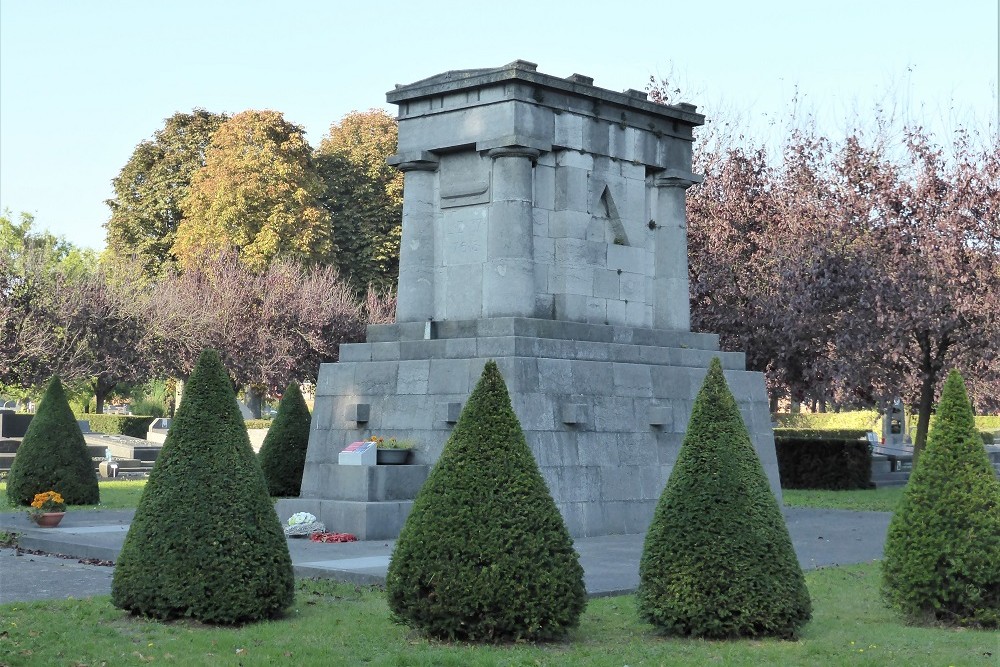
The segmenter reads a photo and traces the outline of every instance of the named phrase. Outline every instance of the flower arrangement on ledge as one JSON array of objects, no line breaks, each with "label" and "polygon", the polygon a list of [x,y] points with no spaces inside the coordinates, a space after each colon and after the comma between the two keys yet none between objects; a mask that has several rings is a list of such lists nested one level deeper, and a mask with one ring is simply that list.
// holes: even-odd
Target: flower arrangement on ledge
[{"label": "flower arrangement on ledge", "polygon": [[394,437],[384,438],[372,435],[368,440],[368,441],[376,443],[376,449],[401,449],[408,450],[412,449],[416,446],[416,442],[412,440],[398,440]]},{"label": "flower arrangement on ledge", "polygon": [[51,513],[60,513],[66,511],[66,505],[62,495],[53,490],[36,494],[27,513],[33,518],[38,517],[44,514]]},{"label": "flower arrangement on ledge", "polygon": [[302,537],[310,535],[315,532],[324,532],[325,528],[324,524],[318,521],[316,516],[310,513],[304,512],[299,512],[292,515],[288,520],[284,530],[285,537]]}]

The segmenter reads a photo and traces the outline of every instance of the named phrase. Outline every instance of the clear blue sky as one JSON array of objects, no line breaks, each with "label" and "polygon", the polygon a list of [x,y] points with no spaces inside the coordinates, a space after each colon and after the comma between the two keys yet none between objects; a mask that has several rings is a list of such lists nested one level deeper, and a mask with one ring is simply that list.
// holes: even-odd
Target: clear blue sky
[{"label": "clear blue sky", "polygon": [[561,76],[578,73],[594,76],[596,85],[615,90],[644,88],[649,76],[673,74],[685,91],[685,98],[710,114],[717,108],[745,116],[751,133],[766,134],[769,120],[786,118],[795,92],[835,133],[836,125],[886,99],[899,105],[902,113],[944,131],[957,120],[996,133],[998,74],[998,0],[769,1],[751,2],[733,0],[605,2],[540,0],[383,2],[187,0],[106,1],[0,0],[0,209],[34,212],[37,225],[81,245],[102,249],[112,181],[138,142],[150,137],[170,114],[198,107],[230,113],[252,108],[280,110],[287,119],[305,127],[310,144],[316,146],[331,124],[350,111],[386,106],[384,93],[396,83],[407,83],[450,69],[498,66],[519,58],[538,63],[540,72]]}]

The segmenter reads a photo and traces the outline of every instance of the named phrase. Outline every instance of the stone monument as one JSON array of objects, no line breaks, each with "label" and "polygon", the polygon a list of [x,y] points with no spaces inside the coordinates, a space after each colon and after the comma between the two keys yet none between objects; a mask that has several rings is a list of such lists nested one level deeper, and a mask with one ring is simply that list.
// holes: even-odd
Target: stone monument
[{"label": "stone monument", "polygon": [[[693,129],[705,120],[692,104],[659,105],[635,89],[620,93],[593,86],[593,79],[577,74],[564,78],[538,73],[533,63],[518,61],[499,68],[451,71],[391,90],[386,99],[399,106],[399,152],[389,160],[405,174],[401,251],[396,324],[369,326],[365,343],[341,345],[340,361],[320,368],[301,498],[278,502],[282,519],[300,510],[315,514],[327,527],[369,539],[394,538],[488,359],[497,360],[528,442],[573,536],[644,532],[679,450],[694,399],[712,356],[719,356],[772,486],[781,498],[764,376],[746,371],[743,353],[720,352],[717,335],[690,332],[685,190],[701,178],[691,172]],[[373,435],[417,441],[412,466],[338,466],[338,453],[349,444]]]}]

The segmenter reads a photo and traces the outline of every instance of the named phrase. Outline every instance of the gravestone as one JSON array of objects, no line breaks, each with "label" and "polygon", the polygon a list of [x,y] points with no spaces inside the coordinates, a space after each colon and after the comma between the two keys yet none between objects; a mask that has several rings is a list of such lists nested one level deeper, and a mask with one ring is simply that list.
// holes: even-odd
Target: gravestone
[{"label": "gravestone", "polygon": [[[389,160],[405,174],[401,248],[396,324],[368,326],[366,342],[340,346],[340,362],[320,367],[301,497],[277,503],[282,519],[302,510],[314,514],[331,530],[351,532],[363,539],[391,538],[398,534],[415,494],[440,452],[488,358],[496,360],[533,453],[572,535],[577,536],[644,532],[682,443],[691,407],[712,356],[719,356],[772,486],[781,498],[764,376],[746,371],[743,353],[720,352],[717,335],[690,332],[685,190],[701,178],[691,172],[693,129],[705,121],[692,104],[655,105],[640,91],[615,92],[594,86],[591,78],[577,74],[564,78],[539,73],[533,63],[518,61],[499,68],[451,71],[389,91],[387,100],[399,106],[399,152]],[[338,454],[346,445],[373,435],[417,441],[413,466],[338,466]]]}]

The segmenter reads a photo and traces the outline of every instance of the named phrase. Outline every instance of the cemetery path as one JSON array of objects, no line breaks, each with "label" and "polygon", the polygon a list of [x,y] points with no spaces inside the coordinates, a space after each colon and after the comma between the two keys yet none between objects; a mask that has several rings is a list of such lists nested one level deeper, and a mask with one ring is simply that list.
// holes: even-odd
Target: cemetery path
[{"label": "cemetery path", "polygon": [[[0,604],[41,599],[81,598],[109,594],[114,567],[92,563],[114,561],[124,540],[133,511],[79,511],[68,513],[58,528],[41,529],[30,522],[24,512],[0,513],[0,531],[18,533],[18,548],[0,548]],[[806,569],[873,561],[881,557],[891,513],[801,508],[782,508],[800,564]],[[292,538],[287,541],[297,577],[324,577],[361,584],[382,583],[393,547],[393,541],[370,541],[346,543],[321,543]],[[638,584],[638,565],[643,545],[644,534],[576,538],[575,543],[584,567],[587,590],[592,597],[632,592]],[[71,559],[28,553],[23,550],[68,555]]]}]

